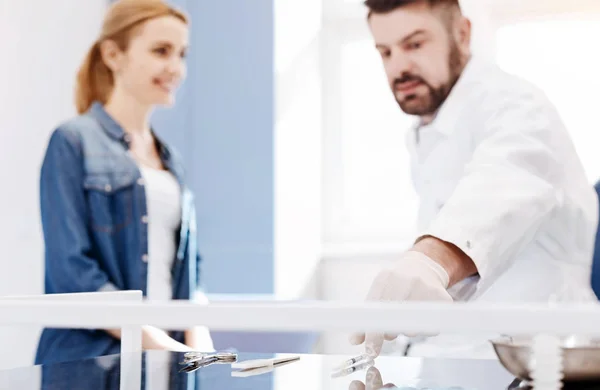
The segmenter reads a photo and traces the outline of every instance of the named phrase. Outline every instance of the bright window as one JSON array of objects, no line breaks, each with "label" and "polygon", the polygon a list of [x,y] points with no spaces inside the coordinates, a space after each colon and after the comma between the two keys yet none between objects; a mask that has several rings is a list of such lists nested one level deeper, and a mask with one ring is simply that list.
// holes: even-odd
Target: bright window
[{"label": "bright window", "polygon": [[417,200],[412,188],[405,144],[405,134],[413,121],[401,112],[389,90],[380,60],[370,39],[344,43],[341,48],[340,71],[334,76],[340,89],[329,98],[335,96],[336,102],[332,103],[325,115],[334,117],[332,123],[337,123],[337,128],[328,128],[338,135],[334,138],[338,144],[325,151],[326,161],[333,164],[332,177],[328,187],[332,194],[326,207],[330,213],[329,224],[326,230],[330,240],[338,242],[363,242],[394,241],[405,237],[412,232],[416,220]]},{"label": "bright window", "polygon": [[597,48],[597,41],[600,34],[600,20],[551,20],[514,24],[499,29],[497,33],[497,59],[500,66],[508,72],[519,75],[542,88],[557,108],[571,134],[590,181],[594,182],[600,179],[600,127],[597,113],[600,100],[597,93],[600,89],[600,52]]}]

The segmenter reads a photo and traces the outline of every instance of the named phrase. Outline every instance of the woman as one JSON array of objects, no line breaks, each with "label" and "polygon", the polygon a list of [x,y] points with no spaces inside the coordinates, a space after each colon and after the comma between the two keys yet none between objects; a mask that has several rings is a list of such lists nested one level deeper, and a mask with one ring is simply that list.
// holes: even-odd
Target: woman
[{"label": "woman", "polygon": [[[91,47],[77,76],[76,105],[80,115],[61,125],[51,136],[41,171],[40,187],[42,223],[45,242],[45,293],[67,293],[122,290],[141,290],[150,300],[194,299],[198,281],[198,257],[196,248],[195,213],[192,197],[183,180],[181,161],[173,151],[153,133],[148,120],[155,105],[172,105],[176,88],[185,75],[185,55],[188,38],[188,19],[183,13],[158,0],[119,0],[110,7],[105,18],[100,38]],[[36,359],[37,364],[86,358],[119,352],[119,330],[44,329],[39,344]],[[183,350],[213,350],[212,342],[206,329],[198,328],[184,332],[168,332],[146,325],[142,337],[143,349]]]}]

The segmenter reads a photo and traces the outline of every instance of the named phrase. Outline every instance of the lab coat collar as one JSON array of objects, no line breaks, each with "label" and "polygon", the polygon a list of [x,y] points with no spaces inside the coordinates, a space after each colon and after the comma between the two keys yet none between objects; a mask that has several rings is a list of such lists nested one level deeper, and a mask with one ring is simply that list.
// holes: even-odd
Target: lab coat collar
[{"label": "lab coat collar", "polygon": [[447,135],[452,134],[455,129],[458,120],[463,110],[467,95],[472,92],[474,86],[482,81],[482,75],[487,65],[485,61],[475,57],[471,57],[450,93],[436,114],[432,122],[426,125],[422,125],[420,119],[417,122],[414,129],[425,129],[432,130]]}]

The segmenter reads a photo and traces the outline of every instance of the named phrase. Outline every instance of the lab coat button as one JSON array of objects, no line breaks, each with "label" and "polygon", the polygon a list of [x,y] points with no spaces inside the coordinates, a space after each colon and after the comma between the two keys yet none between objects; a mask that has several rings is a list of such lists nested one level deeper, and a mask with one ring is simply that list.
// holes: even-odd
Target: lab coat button
[{"label": "lab coat button", "polygon": [[141,258],[143,262],[148,262],[148,256],[147,254],[143,254]]},{"label": "lab coat button", "polygon": [[148,218],[145,214],[141,219],[142,223],[146,224],[147,222],[148,224]]},{"label": "lab coat button", "polygon": [[107,192],[111,191],[112,188],[111,185],[107,184],[106,186],[105,184],[105,191]]},{"label": "lab coat button", "polygon": [[466,245],[467,249],[471,249],[472,245],[471,246],[471,241],[466,241]]},{"label": "lab coat button", "polygon": [[142,186],[144,185],[144,181],[143,178],[138,178],[137,183],[138,185]]}]

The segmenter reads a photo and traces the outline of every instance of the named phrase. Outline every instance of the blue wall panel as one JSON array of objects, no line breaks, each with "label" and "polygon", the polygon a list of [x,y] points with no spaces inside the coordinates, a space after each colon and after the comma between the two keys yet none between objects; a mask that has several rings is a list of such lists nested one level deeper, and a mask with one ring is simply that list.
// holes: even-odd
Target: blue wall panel
[{"label": "blue wall panel", "polygon": [[152,119],[159,133],[177,148],[185,158],[188,179],[196,195],[200,251],[204,259],[202,271],[206,291],[210,293],[270,293],[274,291],[273,227],[274,219],[274,164],[273,157],[274,113],[274,39],[273,2],[266,0],[240,1],[236,0],[203,1],[193,0],[176,0],[171,2],[186,10],[192,19],[191,44],[188,59],[188,78],[180,90],[175,108],[159,110]]}]

